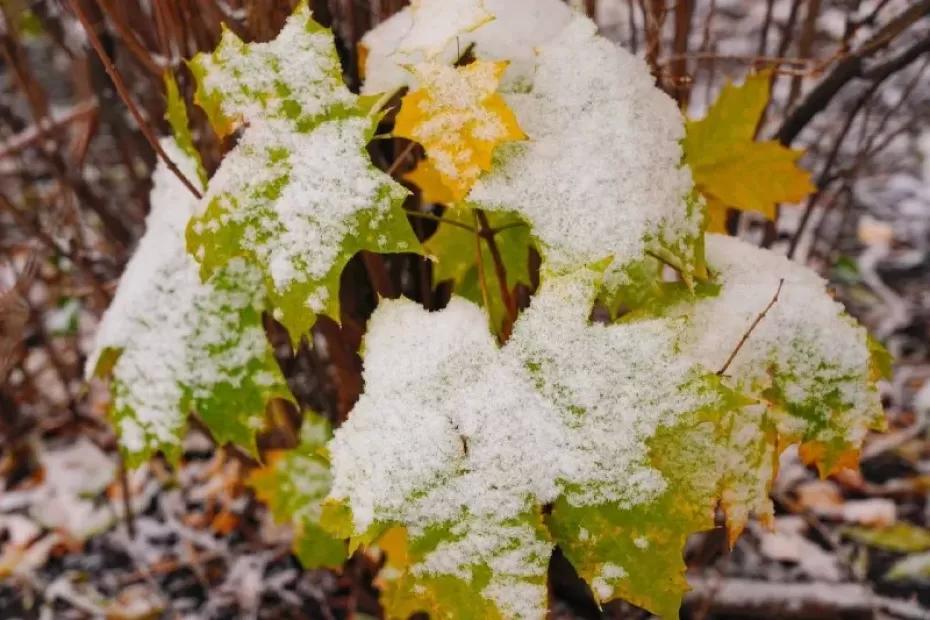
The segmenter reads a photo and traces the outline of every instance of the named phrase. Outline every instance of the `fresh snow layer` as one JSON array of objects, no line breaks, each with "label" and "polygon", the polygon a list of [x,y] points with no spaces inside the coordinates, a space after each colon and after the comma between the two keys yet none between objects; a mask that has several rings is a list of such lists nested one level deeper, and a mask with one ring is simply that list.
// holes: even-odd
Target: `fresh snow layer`
[{"label": "fresh snow layer", "polygon": [[647,250],[660,253],[665,246],[678,255],[687,255],[689,242],[701,234],[701,210],[689,207],[688,199],[692,191],[691,170],[681,164],[684,122],[674,102],[657,88],[644,62],[597,35],[594,23],[577,15],[559,35],[539,48],[535,75],[530,92],[504,95],[529,140],[499,147],[493,169],[478,181],[468,200],[485,209],[517,211],[532,225],[533,233],[540,242],[550,270],[559,271],[611,257],[617,270],[643,258]]},{"label": "fresh snow layer", "polygon": [[[274,121],[255,123],[245,132],[237,148],[226,157],[215,175],[201,204],[203,209],[219,207],[219,216],[199,217],[192,227],[197,235],[223,227],[241,228],[240,241],[244,252],[255,257],[270,273],[275,289],[283,295],[292,284],[325,279],[342,251],[345,238],[358,232],[353,222],[365,211],[370,211],[373,222],[385,216],[395,203],[406,195],[406,190],[372,165],[365,150],[372,123],[371,118],[358,116],[323,122],[307,133],[298,132],[288,123]],[[329,293],[324,285],[306,300],[307,311],[320,313],[326,309]]]},{"label": "fresh snow layer", "polygon": [[[207,399],[219,383],[240,387],[252,362],[265,359],[268,349],[262,325],[241,325],[240,312],[249,307],[260,311],[263,301],[261,275],[241,261],[234,261],[222,275],[224,285],[219,289],[214,281],[201,283],[196,262],[185,251],[184,231],[197,200],[161,161],[154,172],[147,229],[121,278],[114,300],[102,319],[86,369],[88,377],[94,374],[105,350],[121,352],[112,372],[115,417],[122,445],[129,454],[145,453],[178,443],[189,412],[182,409],[184,398]],[[163,139],[161,145],[187,178],[196,179],[195,163],[178,148],[173,140]],[[263,387],[275,385],[276,376],[266,372],[250,376],[250,380]]]},{"label": "fresh snow layer", "polygon": [[[823,401],[834,396],[838,402],[831,427],[839,434],[838,438],[857,445],[864,437],[868,424],[881,409],[878,393],[870,384],[870,355],[866,330],[845,314],[843,307],[824,292],[826,282],[813,271],[778,254],[762,250],[735,238],[718,235],[706,235],[706,260],[722,285],[720,295],[679,307],[678,314],[691,326],[682,339],[682,346],[706,367],[720,370],[742,337],[775,296],[780,281],[784,280],[778,299],[751,333],[725,373],[735,385],[752,394],[767,384],[774,373],[788,403],[800,406],[811,400]],[[779,430],[785,434],[796,434],[806,425],[803,419],[782,417]]]},{"label": "fresh snow layer", "polygon": [[235,121],[252,121],[259,118],[308,119],[326,116],[332,109],[353,108],[358,98],[345,86],[331,31],[314,24],[309,9],[304,6],[289,17],[277,37],[270,42],[245,44],[229,30],[225,31],[220,44],[213,54],[200,54],[193,61],[198,73],[202,73],[202,88],[210,96],[218,96],[223,115]]},{"label": "fresh snow layer", "polygon": [[571,20],[572,10],[558,0],[421,0],[403,9],[365,35],[360,43],[367,51],[363,92],[368,94],[394,91],[404,86],[416,86],[416,77],[406,68],[428,61],[452,64],[472,45],[475,58],[485,60],[505,60],[511,62],[503,81],[504,91],[525,88],[531,81],[535,63],[535,48],[555,36]]},{"label": "fresh snow layer", "polygon": [[[757,395],[773,381],[785,385],[789,400],[815,400],[827,408],[830,393],[838,392],[843,402],[835,408],[846,441],[857,442],[880,409],[874,390],[869,389],[869,356],[863,330],[853,325],[824,291],[824,282],[804,267],[733,238],[707,236],[708,265],[723,287],[718,296],[682,304],[663,316],[605,326],[588,322],[600,275],[587,269],[546,280],[503,348],[496,347],[479,307],[455,297],[444,311],[430,313],[409,301],[384,301],[372,317],[366,338],[365,391],[330,445],[334,475],[331,497],[349,503],[358,532],[377,522],[400,522],[417,538],[430,526],[448,527],[449,537],[412,569],[417,575],[449,575],[468,580],[471,568],[511,548],[516,526],[533,552],[509,556],[511,563],[483,594],[517,617],[533,617],[539,611],[519,606],[535,599],[520,589],[531,585],[512,576],[544,574],[537,559],[546,543],[518,518],[562,495],[575,506],[614,504],[625,509],[654,500],[669,487],[661,472],[650,465],[649,442],[660,427],[672,427],[718,402],[699,379],[714,376],[784,280],[781,294],[727,370],[724,383]],[[750,512],[771,515],[766,485],[773,474],[771,448],[747,449],[764,438],[763,420],[774,413],[753,404],[740,412],[725,441],[697,427],[689,431],[697,448],[713,452],[714,468],[696,473],[694,484],[710,493],[721,484],[729,518],[742,524]],[[814,422],[774,411],[780,430],[809,439],[829,439]],[[621,566],[605,565],[593,586],[604,593],[626,574]]]}]

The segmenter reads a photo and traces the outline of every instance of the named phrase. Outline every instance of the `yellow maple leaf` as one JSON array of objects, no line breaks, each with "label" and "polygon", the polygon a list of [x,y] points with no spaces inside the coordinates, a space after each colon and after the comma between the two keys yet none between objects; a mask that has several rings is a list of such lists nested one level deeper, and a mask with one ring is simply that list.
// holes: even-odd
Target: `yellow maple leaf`
[{"label": "yellow maple leaf", "polygon": [[[477,61],[462,67],[451,67],[434,63],[422,63],[411,68],[420,86],[404,97],[395,123],[394,134],[417,142],[424,146],[432,168],[454,202],[459,201],[465,197],[482,172],[491,168],[493,150],[499,143],[520,140],[526,137],[512,112],[501,95],[496,91],[508,63]],[[421,177],[432,173],[428,171],[420,171]]]},{"label": "yellow maple leaf", "polygon": [[404,179],[414,184],[420,189],[423,203],[435,204],[451,204],[455,199],[451,191],[444,183],[439,173],[428,159],[420,161],[415,169],[404,175]]},{"label": "yellow maple leaf", "polygon": [[686,162],[691,166],[695,184],[707,201],[709,213],[709,231],[724,232],[726,208],[757,212],[769,219],[775,219],[775,208],[778,203],[800,201],[815,189],[808,172],[798,167],[797,162],[803,151],[786,148],[776,141],[755,141],[756,128],[770,96],[771,70],[750,75],[742,86],[726,85],[717,100],[702,120],[688,120],[683,144]]}]

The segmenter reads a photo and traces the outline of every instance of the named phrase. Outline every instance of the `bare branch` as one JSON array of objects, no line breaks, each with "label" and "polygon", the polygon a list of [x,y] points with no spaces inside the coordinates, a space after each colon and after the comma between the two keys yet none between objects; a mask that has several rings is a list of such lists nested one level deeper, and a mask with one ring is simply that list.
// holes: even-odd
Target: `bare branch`
[{"label": "bare branch", "polygon": [[894,18],[860,47],[838,62],[831,72],[816,86],[785,120],[775,135],[775,139],[788,147],[819,111],[827,107],[835,95],[848,83],[854,79],[865,77],[865,62],[868,57],[888,46],[897,36],[919,20],[930,15],[930,0],[920,0]]},{"label": "bare branch", "polygon": [[202,194],[182,172],[163,150],[152,128],[147,122],[133,101],[127,88],[114,64],[105,50],[93,26],[80,5],[79,0],[69,0],[69,4],[83,26],[92,46],[100,59],[121,98],[129,110],[147,141],[170,170],[198,200],[202,198]]}]

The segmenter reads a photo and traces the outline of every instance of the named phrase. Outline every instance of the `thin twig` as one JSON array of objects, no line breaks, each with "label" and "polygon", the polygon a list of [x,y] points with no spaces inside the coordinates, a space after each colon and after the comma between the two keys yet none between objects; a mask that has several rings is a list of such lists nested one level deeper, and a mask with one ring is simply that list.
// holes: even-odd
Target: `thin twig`
[{"label": "thin twig", "polygon": [[164,151],[158,141],[152,129],[145,120],[140,111],[133,101],[117,69],[104,48],[94,28],[80,5],[79,0],[69,0],[69,4],[81,23],[93,47],[115,87],[119,95],[129,110],[147,141],[170,170],[198,200],[202,198],[202,194],[186,177]]},{"label": "thin twig", "polygon": [[130,490],[127,469],[124,461],[121,457],[119,467],[119,480],[124,511],[124,517],[128,535],[130,540],[135,539],[136,533],[134,514],[132,506]]},{"label": "thin twig", "polygon": [[[830,73],[808,93],[802,102],[790,113],[776,133],[774,138],[788,147],[819,111],[825,109],[840,90],[849,82],[856,78],[864,77],[865,62],[868,57],[886,47],[902,32],[918,21],[930,15],[930,0],[922,0],[915,3],[891,20],[861,46],[837,63]],[[886,70],[898,67],[902,62],[913,60],[909,54],[894,59]],[[908,50],[913,54],[916,50]]]},{"label": "thin twig", "polygon": [[716,374],[719,376],[723,376],[733,361],[752,333],[761,322],[778,300],[784,283],[784,278],[781,278],[776,291],[772,299],[759,315],[755,319],[748,329],[743,335],[736,347],[731,353],[721,369]]},{"label": "thin twig", "polygon": [[463,223],[429,213],[425,213],[410,211],[406,214],[411,217],[419,218],[446,224],[464,229],[473,234],[481,234],[478,230],[473,227]]},{"label": "thin twig", "polygon": [[393,176],[402,163],[412,152],[418,143],[410,141],[408,144],[395,159],[385,173],[390,176]]},{"label": "thin twig", "polygon": [[481,227],[478,218],[477,209],[473,214],[475,225],[475,245],[477,266],[478,270],[479,282],[483,303],[485,308],[490,316],[490,307],[486,276],[482,257],[481,246],[482,239],[479,231]]},{"label": "thin twig", "polygon": [[[497,279],[498,279],[501,297],[507,312],[508,318],[508,323],[504,331],[509,332],[510,328],[516,320],[516,306],[507,284],[506,268],[503,263],[503,259],[495,239],[487,217],[485,213],[477,208],[475,212],[481,227],[481,235],[487,243],[490,251]],[[505,333],[505,337],[509,334]]]}]

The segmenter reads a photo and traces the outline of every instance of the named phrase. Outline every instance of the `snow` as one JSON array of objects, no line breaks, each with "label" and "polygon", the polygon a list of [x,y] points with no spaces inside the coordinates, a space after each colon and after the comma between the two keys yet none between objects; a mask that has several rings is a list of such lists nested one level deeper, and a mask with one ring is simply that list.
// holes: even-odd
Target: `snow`
[{"label": "snow", "polygon": [[[186,396],[207,399],[216,385],[225,382],[239,388],[252,360],[264,360],[268,349],[261,324],[241,325],[240,312],[248,308],[260,309],[264,303],[260,275],[240,260],[233,261],[219,279],[202,284],[196,262],[186,252],[184,237],[185,227],[197,201],[174,175],[160,162],[154,175],[147,230],[121,278],[114,300],[102,319],[86,369],[88,377],[95,374],[102,355],[109,349],[121,352],[112,372],[114,413],[123,448],[130,454],[144,453],[165,445],[177,444],[188,414],[181,406]],[[161,145],[189,180],[197,178],[194,163],[168,138]],[[258,374],[253,380],[270,388],[275,377]]]},{"label": "snow", "polygon": [[[195,233],[224,227],[241,228],[241,248],[267,267],[276,290],[283,294],[295,283],[323,280],[337,261],[346,238],[358,232],[355,221],[365,211],[372,211],[374,221],[386,215],[395,203],[406,195],[406,190],[372,165],[365,151],[373,120],[364,116],[322,122],[307,133],[296,131],[291,123],[277,121],[255,122],[245,132],[237,148],[226,157],[212,180],[199,210],[201,216],[195,224]],[[305,301],[308,309],[318,313],[326,308],[330,292],[321,286]],[[218,209],[218,217],[206,209]]]},{"label": "snow", "polygon": [[[773,446],[764,442],[765,417],[773,416],[785,436],[831,440],[831,428],[841,429],[839,439],[857,444],[880,408],[869,382],[869,356],[864,331],[845,316],[814,273],[775,254],[728,237],[706,237],[708,265],[722,285],[718,296],[682,303],[664,316],[602,326],[588,320],[601,275],[587,268],[546,279],[502,348],[496,347],[479,307],[455,297],[446,309],[431,313],[408,301],[383,301],[372,317],[365,342],[364,375],[365,391],[330,445],[334,477],[331,498],[349,503],[357,532],[379,522],[400,522],[417,538],[431,525],[450,528],[446,540],[411,569],[415,575],[449,575],[469,581],[471,567],[483,563],[492,565],[492,583],[484,594],[509,615],[533,617],[532,608],[519,608],[524,581],[508,590],[502,585],[516,575],[542,575],[544,563],[536,561],[548,544],[533,537],[531,526],[514,521],[561,495],[574,506],[618,505],[621,509],[651,502],[669,487],[664,475],[650,464],[650,442],[660,427],[671,428],[720,403],[699,379],[715,375],[785,279],[780,295],[728,368],[723,382],[748,394],[760,394],[774,379],[785,391],[789,405],[814,401],[835,416],[828,428],[760,405],[743,407],[722,439],[706,426],[695,427],[689,440],[696,449],[710,451],[708,471],[681,472],[704,495],[723,489],[723,504],[736,531],[752,512],[771,517],[767,486],[773,475]],[[605,564],[591,586],[605,598],[626,573],[622,567]],[[514,549],[512,538],[519,535],[533,552],[526,556],[512,555],[505,569],[493,566],[504,549]],[[839,406],[828,400],[836,390],[842,396]]]},{"label": "snow", "polygon": [[[680,344],[707,368],[720,369],[743,335],[773,298],[783,278],[784,282],[777,301],[749,336],[725,373],[733,385],[753,394],[769,384],[773,373],[790,403],[800,405],[810,399],[824,399],[835,390],[845,407],[835,413],[831,427],[845,433],[838,438],[856,445],[862,440],[869,424],[881,409],[877,392],[870,384],[870,356],[865,329],[846,316],[842,306],[824,293],[825,283],[816,273],[775,253],[759,249],[738,239],[710,234],[706,239],[707,262],[722,284],[721,294],[679,309],[682,317],[686,314],[689,327]],[[779,420],[781,432],[791,435],[803,421],[783,416]]]},{"label": "snow", "polygon": [[[555,36],[570,20],[572,11],[560,0],[451,0],[422,0],[403,9],[365,35],[361,42],[368,52],[365,68],[366,80],[362,91],[367,94],[393,91],[405,86],[417,85],[416,77],[405,68],[428,61],[452,64],[473,44],[475,57],[484,60],[506,60],[511,62],[503,81],[504,90],[522,89],[531,80],[535,62],[535,48]],[[456,23],[447,18],[456,15],[466,16]]]},{"label": "snow", "polygon": [[29,496],[29,515],[44,527],[58,530],[78,540],[83,540],[108,528],[114,519],[113,513],[106,504],[99,505],[96,500],[112,481],[116,471],[115,463],[88,439],[82,437],[72,444],[61,448],[43,449],[39,456],[44,472],[42,484],[26,492]]},{"label": "snow", "polygon": [[203,69],[203,87],[208,94],[218,94],[224,115],[231,119],[250,121],[257,118],[310,119],[324,116],[334,109],[355,107],[356,98],[344,84],[331,32],[314,24],[307,5],[303,5],[288,18],[276,39],[265,43],[244,44],[231,30],[225,30],[220,44],[212,55],[202,54],[193,61]]},{"label": "snow", "polygon": [[[681,165],[682,154],[679,142],[684,135],[684,122],[674,102],[655,87],[645,63],[595,34],[595,24],[586,18],[577,15],[555,39],[539,48],[535,78],[530,92],[505,95],[529,141],[498,148],[494,168],[477,182],[468,199],[486,210],[515,210],[533,226],[534,236],[540,241],[549,269],[556,271],[613,257],[617,271],[665,245],[686,253],[687,240],[700,234],[700,210],[689,208],[688,198],[693,188],[689,169]],[[591,153],[591,144],[598,144],[596,156]]]}]

